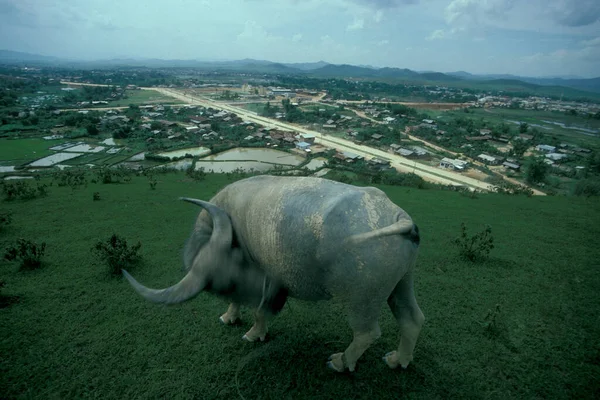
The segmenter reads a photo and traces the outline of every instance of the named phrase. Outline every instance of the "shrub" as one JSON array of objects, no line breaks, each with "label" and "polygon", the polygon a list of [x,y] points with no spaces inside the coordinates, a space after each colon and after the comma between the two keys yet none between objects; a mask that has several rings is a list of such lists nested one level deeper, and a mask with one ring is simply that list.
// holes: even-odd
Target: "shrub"
[{"label": "shrub", "polygon": [[156,189],[156,186],[158,182],[154,176],[152,175],[151,174],[148,178],[149,184],[151,189],[154,190]]},{"label": "shrub", "polygon": [[12,212],[10,211],[3,211],[1,212],[0,213],[0,230],[1,230],[12,223]]},{"label": "shrub", "polygon": [[500,194],[516,195],[525,194],[528,198],[532,196],[534,192],[530,187],[523,185],[514,184],[504,180],[499,181],[494,183],[494,187],[493,191]]},{"label": "shrub", "polygon": [[83,186],[87,186],[86,171],[78,168],[76,169],[66,169],[61,171],[57,171],[53,176],[53,179],[56,181],[58,186],[70,186],[73,190],[79,187]]},{"label": "shrub", "polygon": [[205,168],[201,168],[195,169],[191,165],[190,167],[186,169],[186,176],[187,176],[195,181],[203,181],[206,177],[206,173],[204,169]]},{"label": "shrub", "polygon": [[596,179],[592,179],[588,178],[589,179],[583,179],[578,181],[574,189],[574,194],[578,196],[584,196],[588,197],[593,196],[600,196],[600,180]]},{"label": "shrub", "polygon": [[100,194],[99,192],[94,192],[93,195],[93,201],[99,201],[101,199]]},{"label": "shrub", "polygon": [[470,237],[468,235],[464,221],[461,225],[461,235],[454,240],[454,244],[458,246],[460,256],[465,259],[472,262],[479,261],[487,258],[490,252],[494,247],[491,227],[487,224],[484,230]]},{"label": "shrub", "polygon": [[120,275],[122,268],[127,267],[138,262],[141,258],[138,252],[141,247],[141,243],[139,241],[137,244],[130,247],[125,239],[114,233],[110,238],[104,241],[99,241],[90,249],[108,264],[109,269],[109,273],[113,275]]},{"label": "shrub", "polygon": [[18,199],[24,200],[28,200],[33,199],[39,197],[44,197],[48,195],[48,190],[46,184],[42,184],[36,183],[35,187],[24,181],[17,181],[13,183],[9,182],[2,182],[2,189],[5,201],[10,201]]},{"label": "shrub", "polygon": [[500,337],[505,329],[505,325],[503,321],[502,313],[499,304],[496,304],[495,309],[492,311],[490,308],[484,318],[483,326],[486,333],[489,337]]},{"label": "shrub", "polygon": [[129,182],[131,179],[131,171],[124,168],[116,168],[102,167],[96,170],[96,178],[93,180],[100,182],[104,184],[119,183],[122,181]]},{"label": "shrub", "polygon": [[39,268],[41,265],[41,259],[45,251],[46,245],[45,241],[39,245],[31,241],[20,238],[15,245],[7,248],[4,258],[9,261],[19,260],[20,264],[20,268],[31,270]]}]

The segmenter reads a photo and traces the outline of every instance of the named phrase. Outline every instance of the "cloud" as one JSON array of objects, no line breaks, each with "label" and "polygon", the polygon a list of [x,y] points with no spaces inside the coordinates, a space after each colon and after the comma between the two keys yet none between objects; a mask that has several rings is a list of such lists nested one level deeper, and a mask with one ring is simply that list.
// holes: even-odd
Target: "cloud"
[{"label": "cloud", "polygon": [[600,20],[600,1],[596,0],[551,0],[548,5],[551,15],[553,16],[555,21],[562,25],[570,27],[578,27],[590,25]]},{"label": "cloud", "polygon": [[275,38],[267,32],[264,28],[255,21],[246,21],[244,25],[243,31],[237,35],[237,39],[241,41],[249,40],[250,41],[260,41],[264,42],[273,40]]},{"label": "cloud", "polygon": [[581,42],[581,45],[587,47],[591,47],[600,46],[600,36],[593,39],[587,40]]},{"label": "cloud", "polygon": [[384,46],[388,44],[389,44],[389,40],[382,40],[378,42],[377,41],[377,46]]},{"label": "cloud", "polygon": [[347,30],[349,31],[360,30],[364,28],[364,23],[365,23],[364,19],[360,18],[355,18],[355,19],[352,24],[348,25],[346,29]]},{"label": "cloud", "polygon": [[349,0],[352,2],[364,6],[377,9],[387,9],[399,7],[404,5],[408,5],[415,4],[419,3],[419,0]]},{"label": "cloud", "polygon": [[293,35],[292,40],[294,42],[298,42],[302,40],[303,36],[301,33],[300,33]]},{"label": "cloud", "polygon": [[376,23],[380,23],[383,19],[383,11],[381,10],[377,10],[373,16],[373,18]]},{"label": "cloud", "polygon": [[447,33],[443,30],[436,30],[434,31],[425,39],[430,41],[433,40],[438,40],[443,39],[447,37]]}]

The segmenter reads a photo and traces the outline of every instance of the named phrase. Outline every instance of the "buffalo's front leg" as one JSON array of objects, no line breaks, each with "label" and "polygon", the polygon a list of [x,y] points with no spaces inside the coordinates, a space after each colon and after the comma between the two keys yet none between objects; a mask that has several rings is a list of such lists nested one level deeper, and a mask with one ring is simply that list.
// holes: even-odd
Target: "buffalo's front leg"
[{"label": "buffalo's front leg", "polygon": [[260,338],[260,341],[264,341],[268,330],[267,325],[266,318],[264,312],[257,310],[254,314],[255,318],[255,322],[253,326],[243,337],[243,339],[250,342],[253,342]]},{"label": "buffalo's front leg", "polygon": [[235,303],[230,303],[230,304],[226,313],[221,316],[220,317],[220,321],[226,325],[233,324],[239,320],[241,319],[240,306],[239,304]]}]

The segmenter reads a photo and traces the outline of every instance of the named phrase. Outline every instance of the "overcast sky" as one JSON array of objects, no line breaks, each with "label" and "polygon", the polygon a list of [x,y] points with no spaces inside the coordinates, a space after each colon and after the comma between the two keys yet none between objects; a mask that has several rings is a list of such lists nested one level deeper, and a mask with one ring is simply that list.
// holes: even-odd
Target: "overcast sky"
[{"label": "overcast sky", "polygon": [[462,70],[474,73],[507,73],[531,76],[565,75],[600,76],[600,0],[144,0],[0,0],[0,48],[77,59],[135,58],[198,59],[204,60],[253,58],[282,62],[308,62],[322,60],[333,63],[364,64],[446,72]]}]

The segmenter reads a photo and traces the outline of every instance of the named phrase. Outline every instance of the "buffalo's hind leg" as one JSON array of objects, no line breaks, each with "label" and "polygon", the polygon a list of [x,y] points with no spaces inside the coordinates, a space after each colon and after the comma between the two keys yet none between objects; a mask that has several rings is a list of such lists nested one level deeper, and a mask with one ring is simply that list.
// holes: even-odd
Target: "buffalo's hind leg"
[{"label": "buffalo's hind leg", "polygon": [[362,355],[381,335],[381,331],[378,322],[378,310],[365,309],[358,306],[351,310],[349,317],[350,326],[353,332],[353,340],[346,350],[342,353],[337,353],[330,356],[326,366],[338,372],[344,372],[347,367],[353,373],[358,360]]},{"label": "buffalo's hind leg", "polygon": [[412,272],[408,272],[397,285],[388,299],[388,304],[400,327],[401,339],[397,350],[386,354],[383,359],[390,368],[396,368],[399,364],[405,369],[413,358],[413,352],[421,329],[425,319],[423,314],[418,305],[414,293],[414,289]]},{"label": "buffalo's hind leg", "polygon": [[251,329],[241,338],[247,341],[252,342],[257,340],[264,341],[266,337],[268,331],[267,327],[267,323],[265,313],[261,310],[257,309],[254,314],[255,318],[255,322]]},{"label": "buffalo's hind leg", "polygon": [[220,321],[224,324],[228,325],[233,324],[239,320],[241,319],[240,306],[239,304],[235,303],[230,303],[230,304],[226,313],[220,316]]}]

